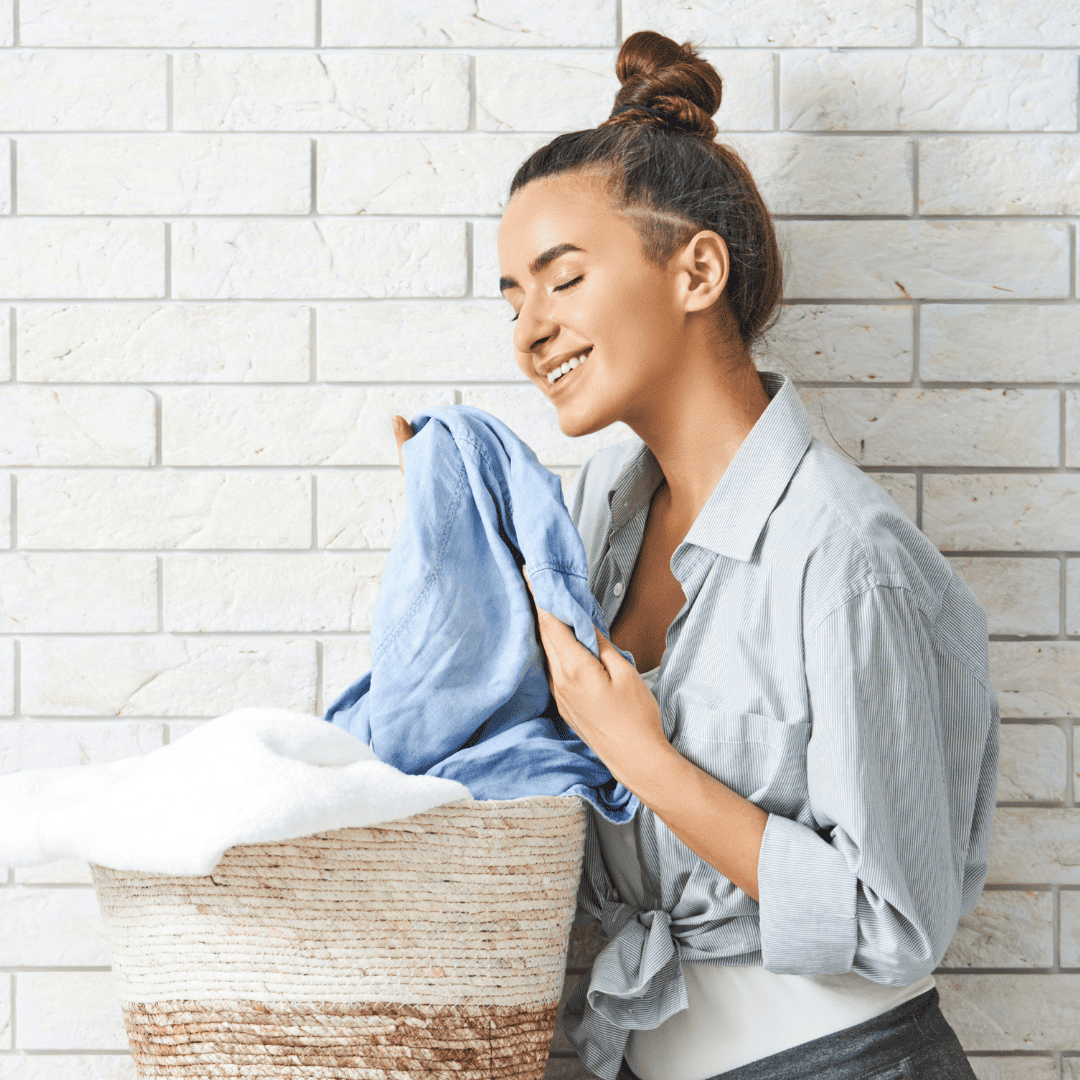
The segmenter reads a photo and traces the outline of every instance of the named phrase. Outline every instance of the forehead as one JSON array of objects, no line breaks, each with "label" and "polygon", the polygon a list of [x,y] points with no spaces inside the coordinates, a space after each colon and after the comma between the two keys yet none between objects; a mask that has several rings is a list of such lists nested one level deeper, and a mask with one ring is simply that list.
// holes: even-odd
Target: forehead
[{"label": "forehead", "polygon": [[563,174],[536,180],[517,191],[511,199],[500,223],[498,241],[500,263],[504,271],[524,271],[527,264],[539,254],[559,244],[572,244],[594,254],[614,242],[637,237],[629,223],[611,209],[605,188],[599,178],[577,174]]}]

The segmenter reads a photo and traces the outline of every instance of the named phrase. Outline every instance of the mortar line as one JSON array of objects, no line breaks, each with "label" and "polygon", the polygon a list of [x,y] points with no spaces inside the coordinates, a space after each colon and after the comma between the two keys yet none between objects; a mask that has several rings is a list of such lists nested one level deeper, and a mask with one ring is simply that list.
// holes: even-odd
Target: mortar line
[{"label": "mortar line", "polygon": [[318,491],[317,478],[316,474],[312,473],[309,476],[310,481],[311,503],[311,541],[308,549],[313,551],[318,550]]},{"label": "mortar line", "polygon": [[477,132],[477,106],[476,58],[471,53],[468,57],[468,81],[469,107],[466,132]]},{"label": "mortar line", "polygon": [[10,217],[17,216],[18,212],[17,158],[17,140],[13,137],[9,142],[10,148]]},{"label": "mortar line", "polygon": [[166,131],[170,132],[174,131],[173,116],[174,88],[173,77],[173,54],[169,52],[166,56]]},{"label": "mortar line", "polygon": [[22,719],[21,684],[21,643],[20,639],[14,639],[13,647],[13,720]]},{"label": "mortar line", "polygon": [[157,612],[157,634],[164,634],[164,621],[163,617],[164,605],[164,561],[161,555],[156,555],[156,590]]},{"label": "mortar line", "polygon": [[1076,777],[1075,746],[1075,727],[1072,719],[1064,719],[1064,731],[1066,739],[1066,760],[1067,764],[1066,781],[1065,804],[1070,807],[1076,807],[1076,786],[1075,781]]},{"label": "mortar line", "polygon": [[781,55],[778,51],[772,54],[773,80],[773,129],[775,133],[781,131],[780,91],[782,70],[781,65]]},{"label": "mortar line", "polygon": [[315,644],[316,648],[316,692],[315,713],[318,717],[325,713],[325,695],[323,683],[324,679],[324,663],[323,650],[324,644],[322,640],[317,640]]},{"label": "mortar line", "polygon": [[322,48],[322,0],[315,0],[315,33],[314,48]]},{"label": "mortar line", "polygon": [[621,46],[623,39],[623,7],[622,0],[615,0],[615,46],[617,50]]},{"label": "mortar line", "polygon": [[172,283],[171,280],[171,222],[167,221],[163,223],[165,232],[164,239],[164,299],[172,299],[171,292]]},{"label": "mortar line", "polygon": [[309,384],[317,382],[317,313],[318,309],[316,305],[308,305],[309,319]]},{"label": "mortar line", "polygon": [[916,525],[921,531],[923,527],[923,475],[921,471],[915,472],[916,496]]},{"label": "mortar line", "polygon": [[[9,1036],[12,1049],[19,1049],[17,1025],[17,982],[14,972],[9,975],[10,1006],[9,1029]],[[13,879],[13,872],[9,870],[9,877]]]},{"label": "mortar line", "polygon": [[1059,637],[1063,640],[1067,639],[1067,555],[1058,552],[1059,562]]},{"label": "mortar line", "polygon": [[308,216],[313,217],[318,215],[317,206],[317,166],[318,142],[317,138],[313,136],[311,140],[310,188],[309,211]]},{"label": "mortar line", "polygon": [[916,26],[916,31],[915,48],[921,48],[924,44],[924,38],[923,27],[924,21],[923,4],[923,0],[916,0],[915,8]]},{"label": "mortar line", "polygon": [[474,255],[475,233],[474,224],[470,221],[466,221],[466,285],[464,298],[469,299],[474,298],[475,294],[474,287]]},{"label": "mortar line", "polygon": [[13,0],[13,48],[18,48],[21,44],[21,21],[20,0]]},{"label": "mortar line", "polygon": [[10,305],[8,309],[9,317],[9,379],[13,382],[17,381],[18,376],[17,367],[17,309],[15,305]]}]

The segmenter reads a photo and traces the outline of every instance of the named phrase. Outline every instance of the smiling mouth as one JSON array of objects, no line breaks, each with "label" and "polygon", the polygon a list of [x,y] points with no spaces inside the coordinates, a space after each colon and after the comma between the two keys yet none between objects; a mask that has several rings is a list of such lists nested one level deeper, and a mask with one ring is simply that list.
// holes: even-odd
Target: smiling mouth
[{"label": "smiling mouth", "polygon": [[547,378],[550,385],[557,381],[564,375],[575,369],[585,361],[593,349],[590,347],[577,356],[573,357],[566,361],[558,368],[548,373]]}]

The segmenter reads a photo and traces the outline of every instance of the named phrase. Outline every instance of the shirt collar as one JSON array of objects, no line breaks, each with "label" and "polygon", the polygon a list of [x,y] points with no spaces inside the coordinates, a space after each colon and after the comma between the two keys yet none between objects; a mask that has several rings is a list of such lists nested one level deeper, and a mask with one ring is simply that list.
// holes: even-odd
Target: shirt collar
[{"label": "shirt collar", "polygon": [[779,373],[761,372],[762,381],[771,400],[739,448],[687,535],[684,541],[742,561],[749,561],[770,515],[782,496],[811,441],[812,433],[805,409],[791,380]]},{"label": "shirt collar", "polygon": [[[771,402],[750,431],[683,541],[743,561],[749,560],[768,519],[779,500],[810,443],[812,433],[806,412],[791,380],[784,375],[764,371],[759,373]],[[612,533],[618,530],[649,501],[664,476],[649,448],[643,444],[623,468],[608,495]]]}]

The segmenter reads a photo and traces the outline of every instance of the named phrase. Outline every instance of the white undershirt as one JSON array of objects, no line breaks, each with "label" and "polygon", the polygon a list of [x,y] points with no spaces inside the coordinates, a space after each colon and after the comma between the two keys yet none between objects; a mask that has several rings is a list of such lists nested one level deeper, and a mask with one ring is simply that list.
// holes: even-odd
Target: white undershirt
[{"label": "white undershirt", "polygon": [[[873,983],[854,972],[832,975],[797,975],[772,973],[759,965],[727,967],[689,963],[682,966],[690,1008],[673,1015],[656,1029],[631,1032],[625,1055],[630,1067],[643,1080],[701,1080],[860,1023],[930,990],[935,985],[932,974],[904,988]],[[633,822],[616,826],[594,812],[601,851],[610,876],[624,901],[643,908],[645,901]],[[659,668],[641,675],[653,690]]]}]

